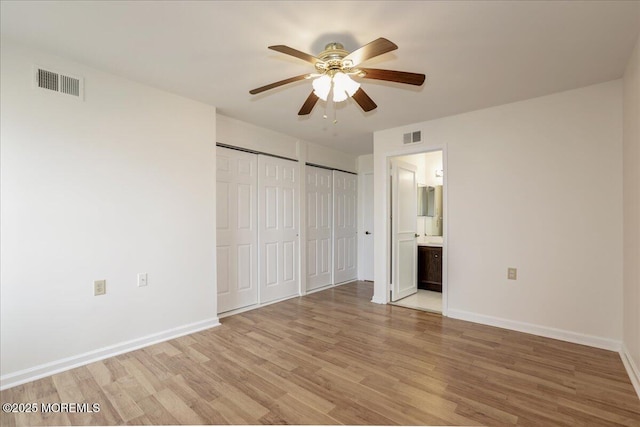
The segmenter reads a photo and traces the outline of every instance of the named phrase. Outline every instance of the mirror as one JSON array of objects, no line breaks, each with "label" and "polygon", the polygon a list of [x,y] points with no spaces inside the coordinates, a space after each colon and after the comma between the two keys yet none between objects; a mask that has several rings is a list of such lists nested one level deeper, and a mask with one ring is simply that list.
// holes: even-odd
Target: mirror
[{"label": "mirror", "polygon": [[419,184],[418,189],[417,205],[418,209],[417,216],[424,216],[433,217],[435,214],[435,187],[427,186]]},{"label": "mirror", "polygon": [[429,187],[426,187],[427,203],[426,216],[431,217],[435,216],[435,188],[431,186],[427,186]]},{"label": "mirror", "polygon": [[443,230],[443,210],[442,189],[442,185],[430,186],[419,184],[417,202],[418,208],[417,217],[423,217],[425,235],[434,236],[442,236]]},{"label": "mirror", "polygon": [[427,207],[426,204],[426,186],[421,184],[418,184],[417,189],[417,216],[421,217],[422,216],[426,216]]}]

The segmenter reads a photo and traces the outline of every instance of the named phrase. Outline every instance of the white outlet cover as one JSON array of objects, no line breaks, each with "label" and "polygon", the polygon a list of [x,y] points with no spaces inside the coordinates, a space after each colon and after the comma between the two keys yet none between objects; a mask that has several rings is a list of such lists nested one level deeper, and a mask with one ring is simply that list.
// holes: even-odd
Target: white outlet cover
[{"label": "white outlet cover", "polygon": [[148,273],[139,273],[137,276],[137,281],[138,287],[143,287],[148,285],[147,274]]},{"label": "white outlet cover", "polygon": [[106,294],[106,280],[95,280],[94,283],[94,296],[98,296]]}]

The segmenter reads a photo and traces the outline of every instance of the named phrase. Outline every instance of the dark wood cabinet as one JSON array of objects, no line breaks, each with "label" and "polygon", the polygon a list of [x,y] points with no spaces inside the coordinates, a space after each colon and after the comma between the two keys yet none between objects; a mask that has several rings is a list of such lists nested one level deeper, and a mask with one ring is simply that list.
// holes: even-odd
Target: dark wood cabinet
[{"label": "dark wood cabinet", "polygon": [[418,288],[439,292],[442,292],[442,247],[422,246],[418,246]]}]

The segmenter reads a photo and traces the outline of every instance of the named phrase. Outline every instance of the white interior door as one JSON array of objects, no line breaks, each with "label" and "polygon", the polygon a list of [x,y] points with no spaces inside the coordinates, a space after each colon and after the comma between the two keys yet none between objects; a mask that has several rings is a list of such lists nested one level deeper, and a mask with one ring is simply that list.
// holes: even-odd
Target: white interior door
[{"label": "white interior door", "polygon": [[392,272],[392,301],[396,301],[417,292],[417,244],[416,239],[417,217],[417,193],[416,166],[393,158],[392,163]]},{"label": "white interior door", "polygon": [[333,225],[334,237],[334,260],[333,264],[334,274],[334,278],[333,282],[337,284],[357,279],[357,175],[347,173],[339,171],[333,171],[334,217]]},{"label": "white interior door", "polygon": [[218,147],[216,151],[217,165],[216,217],[217,227],[217,293],[218,314],[251,305],[258,303],[257,266],[257,219],[256,198],[257,176],[257,155]]},{"label": "white interior door", "polygon": [[299,183],[297,162],[262,155],[258,155],[258,219],[259,241],[259,276],[260,302],[264,303],[292,296],[299,294],[298,261],[299,254],[298,245]]},{"label": "white interior door", "polygon": [[363,175],[361,180],[362,188],[361,224],[359,238],[360,238],[359,269],[359,279],[364,280],[373,281],[374,273],[374,241],[373,230],[374,226],[373,221],[373,201],[374,195],[373,182],[373,173],[368,173]]},{"label": "white interior door", "polygon": [[306,166],[307,232],[307,291],[316,289],[332,284],[332,218],[333,214],[332,193],[332,171],[316,167]]}]

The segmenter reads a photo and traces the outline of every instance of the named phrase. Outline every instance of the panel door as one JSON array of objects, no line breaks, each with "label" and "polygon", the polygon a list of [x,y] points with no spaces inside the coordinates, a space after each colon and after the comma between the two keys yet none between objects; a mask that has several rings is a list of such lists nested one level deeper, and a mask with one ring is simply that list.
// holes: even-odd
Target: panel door
[{"label": "panel door", "polygon": [[258,218],[259,240],[259,276],[260,302],[265,303],[300,294],[298,271],[299,245],[298,240],[299,189],[298,162],[261,155],[258,155]]},{"label": "panel door", "polygon": [[333,250],[332,243],[333,197],[332,184],[332,171],[316,167],[306,166],[307,236],[307,290],[314,290],[332,284],[332,258]]},{"label": "panel door", "polygon": [[347,173],[339,171],[333,171],[334,217],[333,227],[334,229],[334,260],[333,264],[334,276],[334,283],[337,284],[357,279],[357,175]]},{"label": "panel door", "polygon": [[218,147],[216,149],[217,165],[216,171],[217,177],[216,200],[217,212],[216,216],[217,228],[217,294],[218,314],[258,303],[257,260],[257,155]]},{"label": "panel door", "polygon": [[392,163],[392,192],[393,196],[392,205],[392,275],[392,301],[396,301],[417,292],[417,246],[416,237],[417,221],[416,217],[417,207],[417,191],[416,166],[394,159]]},{"label": "panel door", "polygon": [[360,228],[361,232],[359,236],[361,243],[360,247],[361,249],[359,256],[359,280],[373,281],[374,273],[374,241],[373,230],[374,226],[373,221],[374,214],[373,209],[373,200],[374,196],[373,181],[373,174],[369,173],[362,176],[362,202],[361,213],[362,225]]}]

